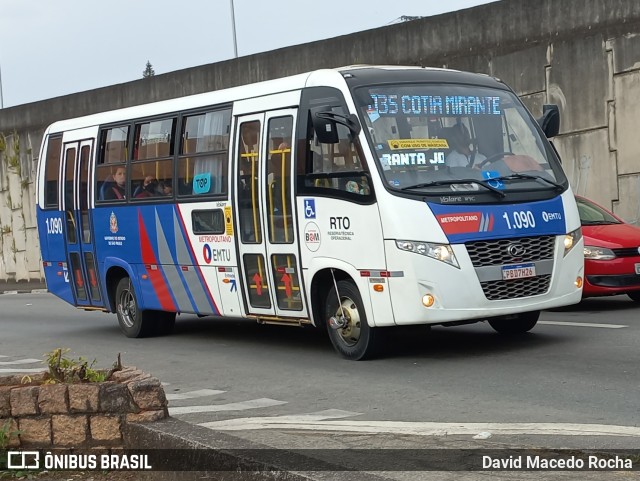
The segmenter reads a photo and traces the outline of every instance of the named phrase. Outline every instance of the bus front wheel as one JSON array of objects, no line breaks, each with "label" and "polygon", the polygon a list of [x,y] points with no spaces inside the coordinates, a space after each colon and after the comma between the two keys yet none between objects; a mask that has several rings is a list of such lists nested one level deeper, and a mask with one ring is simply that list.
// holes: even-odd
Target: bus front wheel
[{"label": "bus front wheel", "polygon": [[330,339],[337,352],[345,358],[352,360],[361,360],[372,357],[377,353],[376,344],[376,330],[368,325],[361,297],[356,285],[351,280],[342,280],[337,282],[337,293],[335,286],[330,289],[325,304],[325,320]]},{"label": "bus front wheel", "polygon": [[118,283],[116,289],[116,312],[119,324],[121,329],[126,336],[130,338],[140,338],[148,336],[153,333],[153,325],[150,317],[151,311],[143,311],[139,309],[139,305],[134,288],[129,277],[123,277]]},{"label": "bus front wheel", "polygon": [[499,333],[511,335],[516,334],[521,334],[530,331],[537,323],[540,315],[540,311],[530,311],[532,312],[521,313],[516,315],[490,319],[488,321],[492,328]]}]

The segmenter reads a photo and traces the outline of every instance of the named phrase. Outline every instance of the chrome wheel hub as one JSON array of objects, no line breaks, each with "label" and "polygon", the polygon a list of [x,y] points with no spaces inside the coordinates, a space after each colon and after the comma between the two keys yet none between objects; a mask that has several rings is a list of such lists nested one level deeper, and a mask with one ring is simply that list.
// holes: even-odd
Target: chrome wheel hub
[{"label": "chrome wheel hub", "polygon": [[339,334],[339,338],[348,346],[352,346],[356,344],[360,338],[361,332],[361,321],[357,307],[354,301],[349,298],[343,298],[340,307],[337,308],[333,317],[329,320],[330,326]]}]

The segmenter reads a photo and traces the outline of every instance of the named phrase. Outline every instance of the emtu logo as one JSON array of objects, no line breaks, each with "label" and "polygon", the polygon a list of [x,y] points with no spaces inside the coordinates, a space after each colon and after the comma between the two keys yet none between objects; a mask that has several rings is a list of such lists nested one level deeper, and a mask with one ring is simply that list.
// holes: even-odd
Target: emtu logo
[{"label": "emtu logo", "polygon": [[39,460],[40,454],[38,451],[7,451],[7,465],[8,469],[24,470],[25,469],[40,469],[40,464]]}]

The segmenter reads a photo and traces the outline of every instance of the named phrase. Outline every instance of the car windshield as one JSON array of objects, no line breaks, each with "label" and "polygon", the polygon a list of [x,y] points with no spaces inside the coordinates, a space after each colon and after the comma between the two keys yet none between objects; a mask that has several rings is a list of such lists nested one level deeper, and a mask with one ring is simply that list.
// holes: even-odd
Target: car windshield
[{"label": "car windshield", "polygon": [[385,180],[391,189],[422,194],[439,194],[454,191],[475,191],[491,193],[483,183],[504,191],[563,190],[566,179],[547,141],[541,136],[530,115],[517,97],[509,91],[483,87],[449,84],[403,84],[363,87],[356,91],[359,112],[367,128],[369,139]]},{"label": "car windshield", "polygon": [[582,226],[591,225],[599,225],[620,224],[622,222],[616,218],[610,213],[596,204],[583,198],[576,198],[580,218]]}]

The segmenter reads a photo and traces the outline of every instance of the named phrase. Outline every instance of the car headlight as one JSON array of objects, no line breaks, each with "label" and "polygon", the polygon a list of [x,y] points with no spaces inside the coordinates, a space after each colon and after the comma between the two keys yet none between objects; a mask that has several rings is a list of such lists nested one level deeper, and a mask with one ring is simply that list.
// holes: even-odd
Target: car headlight
[{"label": "car headlight", "polygon": [[612,250],[606,248],[594,246],[584,246],[584,256],[586,259],[597,260],[610,260],[616,258],[616,256]]},{"label": "car headlight", "polygon": [[564,244],[564,256],[566,256],[571,249],[577,244],[582,237],[582,233],[581,228],[579,228],[565,235]]},{"label": "car headlight", "polygon": [[437,244],[422,242],[402,240],[396,240],[397,247],[401,250],[412,252],[430,257],[437,260],[444,262],[457,268],[460,268],[451,246],[447,244]]}]

